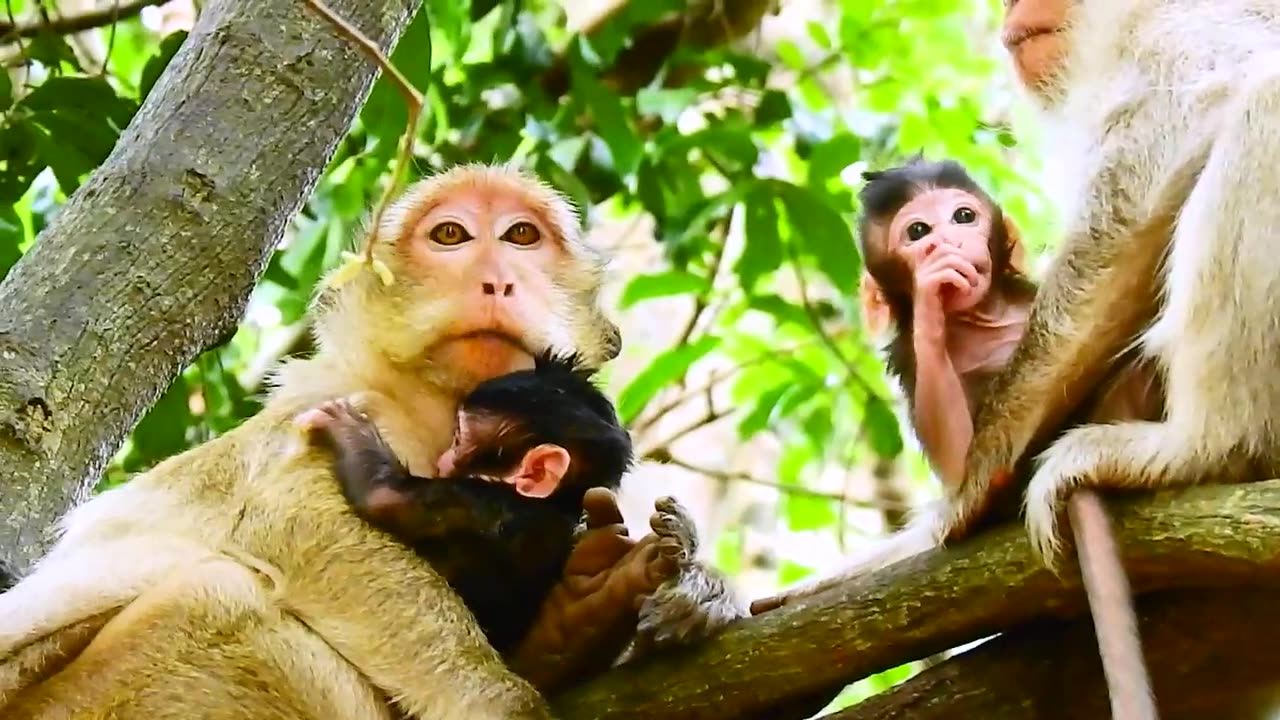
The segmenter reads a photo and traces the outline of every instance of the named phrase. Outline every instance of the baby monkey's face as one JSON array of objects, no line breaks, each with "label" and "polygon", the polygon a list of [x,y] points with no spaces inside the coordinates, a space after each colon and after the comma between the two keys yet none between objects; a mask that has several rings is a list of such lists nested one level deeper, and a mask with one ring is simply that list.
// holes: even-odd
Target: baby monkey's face
[{"label": "baby monkey's face", "polygon": [[541,498],[549,496],[558,486],[568,469],[570,461],[568,452],[559,445],[538,442],[538,437],[523,420],[490,413],[469,412],[464,408],[459,411],[453,441],[437,461],[437,474],[442,477],[478,477],[510,485],[522,495]]}]

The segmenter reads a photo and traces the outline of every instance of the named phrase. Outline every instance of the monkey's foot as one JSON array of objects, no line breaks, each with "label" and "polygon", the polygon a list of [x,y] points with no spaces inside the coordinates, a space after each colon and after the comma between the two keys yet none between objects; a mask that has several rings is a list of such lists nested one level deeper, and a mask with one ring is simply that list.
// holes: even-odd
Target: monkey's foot
[{"label": "monkey's foot", "polygon": [[661,584],[654,592],[643,598],[639,608],[639,621],[631,657],[643,655],[657,649],[694,643],[713,635],[746,613],[740,608],[723,577],[716,571],[696,561],[698,538],[695,524],[689,514],[673,497],[663,497],[657,501],[650,523],[657,539],[657,552],[661,561],[660,570],[675,570],[675,575]]},{"label": "monkey's foot", "polygon": [[599,488],[590,490],[584,499],[584,521],[560,582],[549,592],[529,633],[508,659],[510,667],[544,693],[552,692],[608,669],[630,641],[637,624],[637,609],[643,598],[675,575],[677,566],[658,552],[658,536],[648,535],[638,541],[630,538],[612,492]]},{"label": "monkey's foot", "polygon": [[1024,501],[1025,522],[1032,550],[1048,568],[1056,572],[1062,547],[1058,526],[1065,502],[1073,490],[1081,486],[1096,468],[1091,461],[1095,454],[1091,450],[1089,434],[1097,426],[1088,426],[1070,430],[1040,455],[1038,466],[1025,492]]}]

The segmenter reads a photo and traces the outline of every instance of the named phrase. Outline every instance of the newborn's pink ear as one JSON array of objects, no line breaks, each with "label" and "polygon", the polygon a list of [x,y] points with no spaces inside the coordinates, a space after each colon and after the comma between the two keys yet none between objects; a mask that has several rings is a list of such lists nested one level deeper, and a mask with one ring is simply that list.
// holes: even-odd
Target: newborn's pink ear
[{"label": "newborn's pink ear", "polygon": [[530,497],[543,498],[547,497],[556,490],[568,469],[570,462],[569,453],[562,447],[552,444],[542,444],[527,452],[521,462],[513,483],[520,494]]}]

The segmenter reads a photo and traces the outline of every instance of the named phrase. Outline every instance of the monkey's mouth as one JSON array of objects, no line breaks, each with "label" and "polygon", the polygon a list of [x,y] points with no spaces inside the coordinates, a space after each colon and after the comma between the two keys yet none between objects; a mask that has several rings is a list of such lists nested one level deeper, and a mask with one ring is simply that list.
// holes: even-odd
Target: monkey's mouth
[{"label": "monkey's mouth", "polygon": [[506,346],[532,357],[536,354],[523,339],[505,331],[493,329],[482,329],[463,333],[453,336],[450,340],[463,342],[476,341],[493,343]]},{"label": "monkey's mouth", "polygon": [[1019,28],[1014,28],[1003,34],[1001,43],[1009,50],[1014,50],[1024,43],[1034,38],[1050,35],[1055,35],[1061,33],[1061,28],[1054,26],[1028,26]]}]

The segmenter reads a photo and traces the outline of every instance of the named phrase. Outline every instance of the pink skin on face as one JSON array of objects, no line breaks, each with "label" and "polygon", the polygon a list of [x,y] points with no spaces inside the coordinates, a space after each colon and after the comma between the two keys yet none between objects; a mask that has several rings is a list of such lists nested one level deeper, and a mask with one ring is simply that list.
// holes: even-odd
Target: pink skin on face
[{"label": "pink skin on face", "polygon": [[939,188],[923,192],[904,205],[894,218],[887,237],[888,249],[897,252],[907,260],[915,276],[917,296],[925,289],[941,290],[943,308],[948,314],[966,311],[980,303],[990,288],[992,267],[988,244],[992,219],[984,204],[968,192],[949,188]]}]

